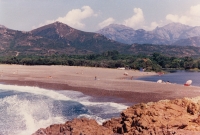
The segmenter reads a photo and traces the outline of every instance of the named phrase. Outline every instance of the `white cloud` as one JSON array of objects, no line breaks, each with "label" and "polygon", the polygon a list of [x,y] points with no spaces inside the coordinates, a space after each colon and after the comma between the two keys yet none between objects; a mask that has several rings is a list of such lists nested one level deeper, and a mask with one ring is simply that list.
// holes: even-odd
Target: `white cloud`
[{"label": "white cloud", "polygon": [[190,13],[192,16],[196,16],[199,17],[200,15],[200,4],[199,4],[195,6],[191,6],[190,9]]},{"label": "white cloud", "polygon": [[187,16],[183,15],[181,16],[170,14],[169,13],[166,17],[166,19],[172,21],[172,22],[176,22],[184,24],[188,24],[191,20],[191,18]]},{"label": "white cloud", "polygon": [[111,24],[115,22],[115,19],[114,19],[110,17],[111,18],[109,18],[98,24],[100,28],[102,28]]},{"label": "white cloud", "polygon": [[142,28],[146,30],[150,31],[154,29],[158,26],[162,24],[158,24],[157,22],[151,22],[150,26],[143,26]]},{"label": "white cloud", "polygon": [[85,24],[81,21],[83,20],[90,17],[95,16],[96,16],[98,15],[94,13],[93,9],[88,6],[84,6],[80,9],[73,9],[67,13],[64,17],[58,17],[57,19],[53,20],[47,20],[46,22],[39,25],[40,26],[46,25],[57,21],[64,23],[72,27],[76,28],[81,29],[85,27]]},{"label": "white cloud", "polygon": [[199,26],[200,24],[200,4],[193,6],[191,6],[189,10],[185,12],[186,13],[181,15],[173,14],[169,14],[166,16],[166,20],[173,21],[171,22],[176,22],[188,25],[195,26]]},{"label": "white cloud", "polygon": [[156,22],[152,22],[150,26],[150,29],[153,30],[154,29],[158,26],[160,25]]},{"label": "white cloud", "polygon": [[136,28],[137,28],[143,25],[144,21],[144,18],[142,9],[138,8],[134,8],[134,13],[135,13],[132,17],[125,20],[124,20],[123,24],[129,27]]}]

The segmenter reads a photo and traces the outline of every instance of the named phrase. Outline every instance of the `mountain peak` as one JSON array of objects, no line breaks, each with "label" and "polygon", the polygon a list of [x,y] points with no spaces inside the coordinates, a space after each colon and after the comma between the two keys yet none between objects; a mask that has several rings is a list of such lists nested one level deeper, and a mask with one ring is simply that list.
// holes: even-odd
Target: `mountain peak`
[{"label": "mountain peak", "polygon": [[122,29],[120,30],[124,29],[122,30],[126,29],[130,29],[133,30],[133,28],[126,26],[122,24],[111,24],[103,28],[104,29],[110,28],[111,29]]},{"label": "mountain peak", "polygon": [[0,25],[0,28],[7,28],[3,25]]},{"label": "mountain peak", "polygon": [[57,21],[51,24],[58,26],[58,25],[69,26],[67,24]]},{"label": "mountain peak", "polygon": [[63,27],[72,28],[70,26],[64,23],[57,21],[49,25],[53,25],[57,27]]},{"label": "mountain peak", "polygon": [[189,26],[181,23],[175,22],[173,22],[168,24],[165,26],[169,26],[172,25],[170,26],[178,25],[187,26]]},{"label": "mountain peak", "polygon": [[172,22],[174,23],[170,23],[162,27],[159,28],[170,29],[168,30],[173,29],[185,29],[183,30],[188,29],[192,28],[192,27],[184,24],[178,23]]},{"label": "mountain peak", "polygon": [[177,26],[188,27],[192,28],[191,27],[191,26],[185,24],[177,23],[174,22],[167,25]]},{"label": "mountain peak", "polygon": [[64,23],[57,21],[55,22],[53,23],[55,24],[64,24]]},{"label": "mountain peak", "polygon": [[62,39],[69,37],[71,37],[71,35],[77,35],[74,33],[78,33],[80,31],[78,30],[77,30],[63,23],[57,21],[57,22],[52,23],[41,27],[33,30],[31,31],[33,35],[34,34],[35,35],[44,37],[49,38],[55,39],[60,38],[64,38]]},{"label": "mountain peak", "polygon": [[107,25],[110,27],[117,27],[121,26],[124,27],[128,27],[122,24],[118,24],[114,23],[114,24]]},{"label": "mountain peak", "polygon": [[155,34],[160,37],[162,38],[160,39],[167,39],[169,43],[171,43],[184,37],[186,35],[184,35],[186,31],[190,30],[193,27],[184,24],[178,23],[173,23],[175,22],[171,23],[170,23],[162,27],[158,27],[152,31]]},{"label": "mountain peak", "polygon": [[59,22],[54,22],[54,23],[46,25],[31,31],[31,32],[33,35],[56,40],[62,40],[66,42],[67,44],[71,44],[68,42],[75,41],[85,42],[85,40],[93,40],[98,38],[99,41],[99,39],[104,40],[108,40],[107,38],[102,35],[96,33],[88,32],[81,31],[71,27],[63,23]]},{"label": "mountain peak", "polygon": [[56,22],[42,26],[31,31],[32,32],[33,32],[44,29],[50,28],[54,29],[53,28],[55,29],[61,27],[63,27],[72,28],[66,24],[62,23],[58,21],[56,21]]}]

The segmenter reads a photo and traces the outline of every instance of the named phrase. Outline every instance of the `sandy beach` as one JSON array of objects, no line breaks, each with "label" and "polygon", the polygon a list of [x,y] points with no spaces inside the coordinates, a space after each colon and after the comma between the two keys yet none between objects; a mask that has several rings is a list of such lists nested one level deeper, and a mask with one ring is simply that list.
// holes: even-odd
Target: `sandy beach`
[{"label": "sandy beach", "polygon": [[[166,99],[173,99],[187,97],[195,97],[200,96],[200,87],[189,86],[189,87],[181,85],[175,84],[161,84],[153,82],[147,82],[143,81],[135,80],[137,77],[153,75],[158,75],[153,72],[141,72],[134,70],[130,70],[108,69],[104,68],[84,67],[62,66],[33,66],[11,65],[0,65],[0,82],[4,84],[20,85],[25,86],[31,86],[45,88],[53,90],[70,90],[79,91],[85,94],[101,99],[102,97],[106,97],[110,100],[113,100],[114,102],[129,103],[136,104],[134,103],[144,102],[144,103],[148,102],[161,100]],[[128,73],[128,76],[124,75],[124,71]],[[133,80],[130,79],[132,76]]]}]

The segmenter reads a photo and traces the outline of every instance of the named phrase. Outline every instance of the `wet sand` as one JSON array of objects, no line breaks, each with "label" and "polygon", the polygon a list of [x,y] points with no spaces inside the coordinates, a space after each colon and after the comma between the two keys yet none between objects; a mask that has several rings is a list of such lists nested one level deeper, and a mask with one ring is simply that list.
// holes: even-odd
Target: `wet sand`
[{"label": "wet sand", "polygon": [[[93,96],[97,99],[102,100],[108,99],[110,101],[135,104],[135,103],[156,101],[166,99],[173,99],[187,97],[195,97],[200,96],[200,87],[189,86],[189,87],[181,85],[175,84],[161,84],[153,82],[148,82],[136,80],[131,80],[131,78],[136,79],[137,77],[153,75],[158,75],[153,72],[141,72],[133,70],[105,69],[107,68],[82,67],[64,66],[33,66],[11,65],[0,65],[0,83],[10,84],[14,85],[31,86],[44,88],[54,90],[70,90],[79,91],[87,95]],[[124,75],[125,71],[128,75]]]}]

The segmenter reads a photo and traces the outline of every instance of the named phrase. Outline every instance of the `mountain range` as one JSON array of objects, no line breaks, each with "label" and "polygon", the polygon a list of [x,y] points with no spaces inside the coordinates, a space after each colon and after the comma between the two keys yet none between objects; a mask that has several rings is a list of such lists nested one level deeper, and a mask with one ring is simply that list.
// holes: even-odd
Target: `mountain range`
[{"label": "mountain range", "polygon": [[200,34],[200,26],[193,27],[186,25],[178,23],[171,23],[162,27],[158,27],[151,31],[146,31],[142,29],[136,30],[133,29],[129,27],[122,25],[115,24],[111,24],[96,32],[105,36],[110,39],[115,40],[122,43],[128,44],[132,44],[136,43],[141,44],[150,44],[167,45],[171,45],[190,46],[199,46],[200,48],[200,40],[199,42]]},{"label": "mountain range", "polygon": [[[185,46],[163,45],[155,45],[150,43],[146,44],[129,44],[121,43],[107,37],[101,34],[97,33],[80,31],[60,22],[56,22],[54,23],[40,27],[31,31],[22,31],[9,29],[4,26],[0,25],[0,56],[7,56],[30,55],[50,55],[57,54],[55,55],[66,54],[66,55],[73,54],[88,54],[101,53],[107,51],[111,51],[115,50],[121,52],[119,53],[136,55],[140,54],[149,55],[155,52],[161,53],[170,56],[181,56],[179,57],[188,56],[200,56],[200,47],[190,46]],[[162,42],[166,41],[170,42],[170,39],[174,39],[174,41],[180,37],[180,32],[169,30],[165,26],[165,33],[160,34],[161,28],[154,29],[163,37]],[[158,42],[161,36],[153,37],[153,34],[147,34],[150,33],[143,30],[138,30],[134,32],[136,36],[137,34],[137,39],[141,38],[140,42],[146,43],[150,38]],[[129,40],[129,35],[134,34],[129,31],[135,31],[132,29],[121,25],[119,31],[116,35],[121,32],[124,32],[124,41]],[[193,37],[187,42],[183,39],[178,41],[190,44],[190,43],[197,44],[193,41],[199,41],[199,37]],[[167,31],[173,33],[177,33],[170,37],[166,36]],[[192,28],[188,26],[183,28],[189,30]],[[149,38],[145,40],[142,39],[144,36]],[[118,25],[112,25],[110,26],[116,26],[118,29]],[[182,31],[183,27],[178,28]],[[199,29],[195,28],[196,32]],[[120,37],[119,35],[115,37]]]},{"label": "mountain range", "polygon": [[97,33],[85,32],[72,28],[65,24],[59,22],[55,22],[55,23],[50,24],[33,30],[28,32],[18,31],[9,29],[5,27],[0,27],[0,52],[5,54],[11,55],[19,53],[24,54],[35,54],[39,55],[56,54],[80,54],[99,53],[104,51],[113,50],[113,48],[116,48],[116,50],[123,50],[123,49],[125,45],[109,39],[102,35]]}]

